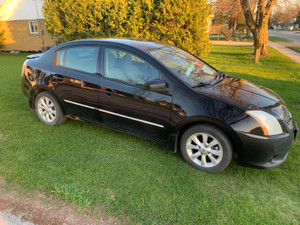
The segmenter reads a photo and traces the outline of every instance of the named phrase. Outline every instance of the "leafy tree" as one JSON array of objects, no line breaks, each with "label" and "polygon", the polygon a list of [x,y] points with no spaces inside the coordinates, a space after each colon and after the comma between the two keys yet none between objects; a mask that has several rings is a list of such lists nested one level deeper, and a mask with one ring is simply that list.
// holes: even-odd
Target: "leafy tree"
[{"label": "leafy tree", "polygon": [[212,2],[211,3],[211,4],[214,10],[214,20],[215,24],[224,24],[224,23],[228,24],[228,28],[234,33],[236,31],[237,25],[241,26],[245,25],[244,17],[241,6],[240,5],[240,0],[217,0]]},{"label": "leafy tree", "polygon": [[[214,23],[217,24],[223,24],[221,25],[227,24],[228,28],[232,31],[233,36],[237,28],[243,29],[247,28],[247,27],[244,16],[242,6],[241,8],[240,0],[215,0],[210,2],[211,7],[213,8],[214,16]],[[249,0],[249,4],[252,12],[254,12],[256,6],[257,0]],[[250,32],[248,28],[247,31],[246,37],[250,37]]]},{"label": "leafy tree", "polygon": [[291,22],[297,22],[293,20],[296,18],[297,18],[298,11],[300,10],[300,1],[288,0],[278,0],[278,2],[275,6],[272,12],[269,20],[277,25],[279,24],[284,25],[287,27],[289,26],[287,25],[291,25]]},{"label": "leafy tree", "polygon": [[208,7],[205,0],[84,0],[45,0],[44,8],[43,10],[48,32],[53,36],[58,38],[58,42],[63,42],[71,40],[92,37],[129,37],[156,40],[160,40],[183,48],[199,56],[204,57],[209,53],[211,46],[207,31],[208,27]]},{"label": "leafy tree", "polygon": [[1,25],[0,27],[0,48],[2,46],[5,39],[4,34],[4,30],[1,30]]},{"label": "leafy tree", "polygon": [[240,0],[244,15],[246,23],[252,34],[254,39],[254,47],[255,63],[259,63],[259,58],[261,55],[264,56],[268,54],[268,22],[271,12],[277,1],[278,0],[258,0],[256,4],[256,12],[255,17],[251,10],[250,3],[249,5],[249,0]]}]

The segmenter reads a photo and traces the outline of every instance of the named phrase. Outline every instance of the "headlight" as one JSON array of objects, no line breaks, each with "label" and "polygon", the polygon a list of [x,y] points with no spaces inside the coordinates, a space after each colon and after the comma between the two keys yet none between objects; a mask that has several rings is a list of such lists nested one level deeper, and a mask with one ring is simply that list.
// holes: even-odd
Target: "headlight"
[{"label": "headlight", "polygon": [[283,133],[281,126],[276,118],[270,114],[266,112],[259,110],[249,110],[251,111],[246,111],[246,115],[247,114],[256,120],[260,125],[263,131],[264,135],[275,135]]}]

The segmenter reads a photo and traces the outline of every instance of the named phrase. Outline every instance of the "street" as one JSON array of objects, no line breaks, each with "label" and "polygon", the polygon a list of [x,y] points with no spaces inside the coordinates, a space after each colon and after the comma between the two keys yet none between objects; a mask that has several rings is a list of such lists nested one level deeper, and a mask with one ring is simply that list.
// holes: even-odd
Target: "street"
[{"label": "street", "polygon": [[295,31],[279,31],[269,30],[269,36],[276,36],[284,38],[289,39],[297,43],[298,44],[300,44],[300,32],[296,33]]}]

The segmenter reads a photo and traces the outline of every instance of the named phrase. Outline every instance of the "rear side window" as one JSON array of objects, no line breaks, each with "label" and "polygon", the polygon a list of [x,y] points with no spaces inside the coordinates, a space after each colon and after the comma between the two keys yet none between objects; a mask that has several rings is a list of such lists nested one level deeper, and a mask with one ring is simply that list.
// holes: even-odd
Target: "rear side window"
[{"label": "rear side window", "polygon": [[58,50],[57,55],[57,60],[56,65],[74,69],[90,73],[96,73],[97,71],[97,60],[98,56],[99,48],[94,46],[82,46],[78,47],[74,47]]}]

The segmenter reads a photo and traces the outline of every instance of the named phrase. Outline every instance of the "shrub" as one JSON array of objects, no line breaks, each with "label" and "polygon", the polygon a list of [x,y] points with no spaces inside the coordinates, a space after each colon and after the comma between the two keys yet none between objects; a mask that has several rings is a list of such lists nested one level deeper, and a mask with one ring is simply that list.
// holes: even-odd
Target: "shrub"
[{"label": "shrub", "polygon": [[90,37],[129,37],[163,41],[185,49],[199,56],[204,57],[209,53],[211,46],[207,31],[208,25],[208,7],[205,0],[87,0],[83,1],[79,0],[46,0],[43,11],[48,32],[53,36],[58,38],[58,42],[62,42]]}]

